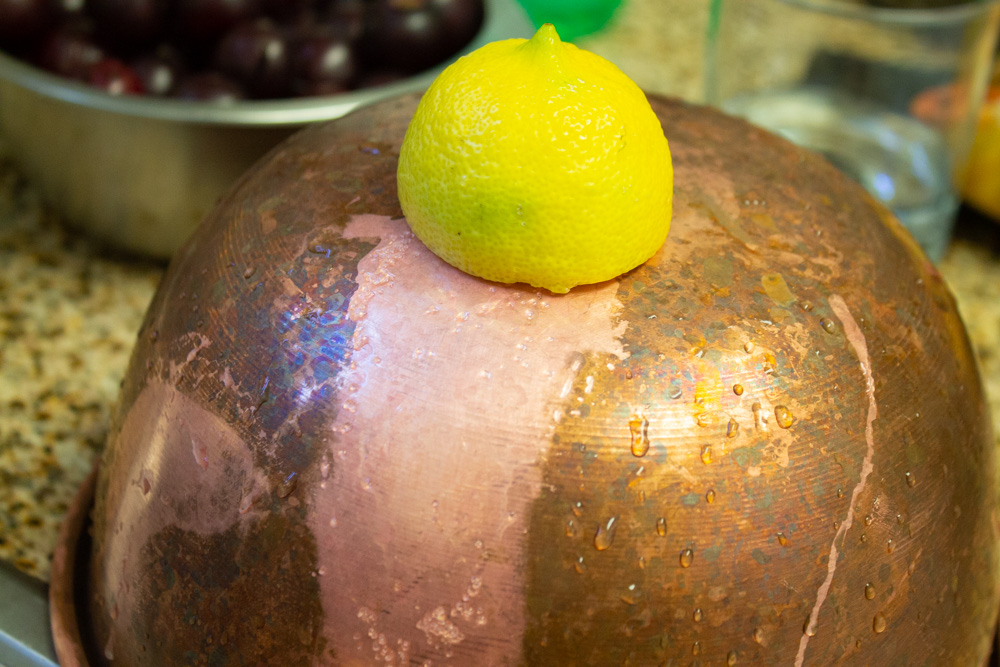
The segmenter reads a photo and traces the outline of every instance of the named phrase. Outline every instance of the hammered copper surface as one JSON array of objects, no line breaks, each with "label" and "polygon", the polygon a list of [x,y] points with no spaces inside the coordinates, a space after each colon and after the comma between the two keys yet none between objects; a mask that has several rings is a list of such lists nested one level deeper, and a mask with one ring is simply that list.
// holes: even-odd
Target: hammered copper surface
[{"label": "hammered copper surface", "polygon": [[653,99],[672,148],[676,173],[673,229],[656,257],[620,279],[559,295],[477,280],[444,265],[411,236],[398,208],[394,178],[398,148],[417,99],[409,96],[300,133],[246,174],[174,260],[147,317],[128,373],[98,484],[92,569],[94,646],[117,665],[401,665],[608,665],[747,664],[974,665],[985,660],[998,607],[996,465],[981,385],[963,328],[943,281],[893,219],[822,159],[710,109]]}]

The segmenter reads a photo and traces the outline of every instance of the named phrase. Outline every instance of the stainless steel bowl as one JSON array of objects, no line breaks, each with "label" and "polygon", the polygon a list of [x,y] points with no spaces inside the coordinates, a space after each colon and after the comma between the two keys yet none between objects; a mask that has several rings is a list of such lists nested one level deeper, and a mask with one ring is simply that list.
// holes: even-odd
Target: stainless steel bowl
[{"label": "stainless steel bowl", "polygon": [[[162,258],[169,258],[228,187],[252,164],[278,142],[308,123],[335,119],[360,106],[384,98],[425,88],[442,67],[381,87],[325,97],[242,102],[225,105],[141,97],[116,97],[43,71],[0,53],[0,133],[7,152],[40,190],[49,206],[76,226],[114,247]],[[487,0],[485,24],[463,53],[496,39],[530,36],[533,28],[515,0]]]}]

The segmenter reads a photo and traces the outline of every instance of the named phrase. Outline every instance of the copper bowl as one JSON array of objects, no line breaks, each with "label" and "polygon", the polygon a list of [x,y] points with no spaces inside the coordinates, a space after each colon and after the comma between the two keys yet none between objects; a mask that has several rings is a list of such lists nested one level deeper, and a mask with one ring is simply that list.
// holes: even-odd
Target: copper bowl
[{"label": "copper bowl", "polygon": [[97,486],[86,615],[95,665],[187,664],[441,665],[876,664],[983,664],[999,609],[996,462],[980,377],[952,298],[938,273],[890,214],[820,157],[711,109],[652,98],[676,160],[675,220],[667,243],[651,261],[616,280],[558,295],[474,279],[441,262],[412,237],[397,205],[395,175],[398,149],[417,97],[385,102],[296,135],[245,175],[175,258],[146,317],[122,391]]}]

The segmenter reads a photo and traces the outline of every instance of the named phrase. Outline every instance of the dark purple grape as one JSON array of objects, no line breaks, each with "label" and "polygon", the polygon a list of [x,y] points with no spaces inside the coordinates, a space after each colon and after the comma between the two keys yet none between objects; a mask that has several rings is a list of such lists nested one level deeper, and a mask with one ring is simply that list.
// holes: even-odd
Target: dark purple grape
[{"label": "dark purple grape", "polygon": [[145,92],[142,82],[136,72],[120,60],[113,58],[105,58],[90,68],[89,83],[93,86],[113,95],[139,95]]},{"label": "dark purple grape", "polygon": [[453,55],[459,51],[471,41],[479,31],[484,20],[484,9],[483,0],[430,0],[431,7],[437,13],[442,24],[445,42],[442,46],[442,50],[446,52],[445,57]]},{"label": "dark purple grape", "polygon": [[148,94],[158,96],[167,96],[172,94],[175,89],[184,69],[182,59],[175,49],[167,45],[162,45],[152,54],[143,56],[132,62],[132,67],[141,80],[145,89]]},{"label": "dark purple grape", "polygon": [[408,75],[402,72],[387,70],[377,70],[366,73],[362,76],[357,83],[356,88],[370,88],[377,87],[400,81],[406,78]]},{"label": "dark purple grape", "polygon": [[260,0],[175,0],[177,41],[179,46],[200,49],[213,44],[239,23],[259,16]]},{"label": "dark purple grape", "polygon": [[262,98],[280,97],[289,93],[290,55],[285,33],[271,20],[264,18],[239,24],[225,36],[219,44],[215,53],[214,64],[223,73],[240,82],[253,97]]},{"label": "dark purple grape", "polygon": [[99,46],[94,38],[92,28],[86,23],[75,23],[60,27],[50,33],[41,45],[36,60],[41,67],[59,75],[88,82],[91,68],[106,57],[105,51]]},{"label": "dark purple grape", "polygon": [[117,51],[131,53],[158,41],[163,32],[170,5],[169,0],[89,0],[88,11],[95,18],[98,37],[106,44]]},{"label": "dark purple grape", "polygon": [[291,22],[309,14],[310,11],[314,9],[316,3],[315,0],[261,0],[263,13],[280,22],[285,23]]},{"label": "dark purple grape", "polygon": [[427,0],[377,0],[370,31],[366,38],[366,52],[371,62],[381,66],[411,72],[420,71],[438,63],[447,55],[446,49],[447,37],[440,13],[435,10]]},{"label": "dark purple grape", "polygon": [[332,27],[328,26],[317,26],[296,39],[292,59],[293,92],[298,95],[326,95],[344,91],[351,88],[360,70],[359,60],[354,45]]},{"label": "dark purple grape", "polygon": [[235,82],[218,73],[212,72],[205,72],[197,74],[186,76],[179,81],[174,94],[176,98],[194,101],[209,101],[219,103],[232,102],[246,98],[243,89]]},{"label": "dark purple grape", "polygon": [[16,52],[20,52],[36,41],[48,27],[53,17],[52,7],[47,0],[0,0],[0,49]]},{"label": "dark purple grape", "polygon": [[88,6],[87,0],[51,0],[56,22],[61,24],[80,19],[87,12]]},{"label": "dark purple grape", "polygon": [[332,3],[321,14],[322,21],[339,35],[352,42],[358,42],[364,37],[366,26],[371,20],[373,5],[365,0],[340,0]]}]

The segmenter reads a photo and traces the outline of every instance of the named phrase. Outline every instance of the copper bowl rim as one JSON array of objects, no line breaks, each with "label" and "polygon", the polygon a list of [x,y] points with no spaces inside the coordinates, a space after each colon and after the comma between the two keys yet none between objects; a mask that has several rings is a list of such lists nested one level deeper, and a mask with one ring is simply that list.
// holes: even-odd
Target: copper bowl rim
[{"label": "copper bowl rim", "polygon": [[85,575],[89,559],[89,549],[84,543],[89,542],[87,533],[94,496],[98,469],[97,464],[79,488],[60,527],[51,567],[49,591],[49,612],[53,641],[59,663],[62,667],[89,667],[90,648],[85,645],[77,612],[78,601],[82,599],[87,579]]}]

